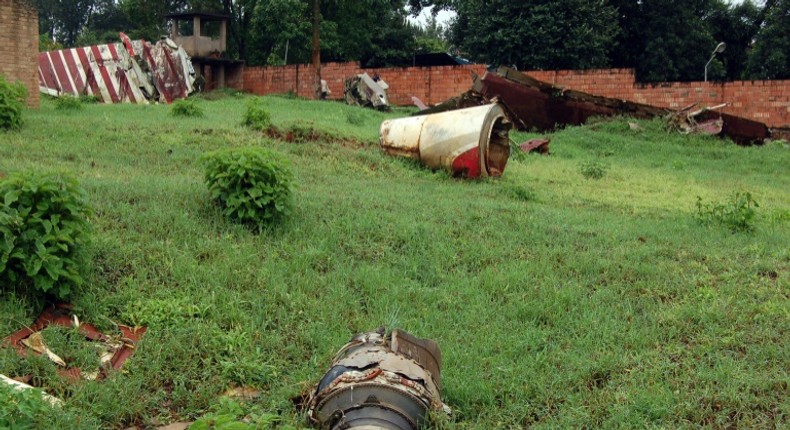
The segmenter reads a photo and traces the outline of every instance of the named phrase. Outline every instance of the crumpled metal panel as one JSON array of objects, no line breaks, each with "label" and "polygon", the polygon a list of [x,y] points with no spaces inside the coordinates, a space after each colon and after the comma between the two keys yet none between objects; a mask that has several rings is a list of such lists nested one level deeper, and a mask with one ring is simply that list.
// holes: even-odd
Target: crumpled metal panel
[{"label": "crumpled metal panel", "polygon": [[308,414],[311,424],[326,430],[354,429],[418,430],[423,427],[426,415],[431,410],[450,410],[441,401],[439,368],[441,357],[438,345],[430,340],[417,338],[398,329],[386,335],[383,328],[376,331],[359,334],[342,347],[334,359],[330,369],[316,386],[308,402]]},{"label": "crumpled metal panel", "polygon": [[[578,91],[561,88],[535,79],[518,71],[505,67],[500,67],[496,73],[486,73],[482,78],[476,78],[471,91],[482,95],[485,100],[498,100],[504,105],[514,122],[522,129],[552,130],[558,125],[580,125],[593,116],[604,116],[625,115],[644,119],[664,116],[675,113],[669,109],[617,99],[593,95]],[[764,124],[753,120],[724,113],[706,111],[698,116],[697,120],[705,123],[704,131],[729,137],[737,143],[747,145],[762,142],[771,135],[768,127]],[[721,121],[721,128],[719,131],[717,119]]]},{"label": "crumpled metal panel", "polygon": [[53,96],[68,95],[72,96],[93,95],[103,103],[147,103],[151,101],[159,101],[169,103],[177,99],[186,98],[194,89],[194,71],[190,58],[184,50],[169,39],[160,40],[155,45],[143,40],[131,41],[125,34],[121,33],[122,42],[39,53],[39,80],[41,92]]},{"label": "crumpled metal panel", "polygon": [[389,87],[384,80],[377,76],[371,77],[365,73],[348,78],[345,82],[344,91],[344,97],[347,103],[351,105],[357,105],[365,107],[369,107],[380,110],[389,110],[389,104],[387,92]]},{"label": "crumpled metal panel", "polygon": [[439,113],[384,121],[380,129],[380,145],[384,151],[392,155],[403,156],[416,159],[429,168],[449,170],[453,175],[471,178],[501,176],[504,170],[510,154],[509,132],[512,126],[502,106],[497,103],[481,106]]},{"label": "crumpled metal panel", "polygon": [[53,96],[68,95],[72,96],[91,95],[105,103],[147,103],[147,99],[138,83],[147,77],[138,75],[134,67],[134,62],[121,43],[115,43],[39,53],[39,83],[41,92]]}]

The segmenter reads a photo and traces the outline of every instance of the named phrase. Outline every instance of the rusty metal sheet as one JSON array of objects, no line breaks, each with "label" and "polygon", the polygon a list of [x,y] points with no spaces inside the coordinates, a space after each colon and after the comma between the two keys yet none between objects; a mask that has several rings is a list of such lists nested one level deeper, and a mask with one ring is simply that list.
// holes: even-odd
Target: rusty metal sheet
[{"label": "rusty metal sheet", "polygon": [[[482,79],[476,78],[471,91],[481,94],[487,100],[499,100],[507,109],[515,123],[522,129],[536,128],[542,130],[550,130],[559,125],[581,125],[594,116],[606,116],[625,115],[645,119],[677,113],[667,109],[623,100],[597,96],[574,90],[569,90],[540,81],[507,67],[500,67],[496,73],[486,73]],[[721,135],[729,137],[737,143],[745,145],[761,143],[771,135],[768,127],[764,124],[753,120],[711,110],[706,111],[694,116],[698,124],[704,124],[699,129],[716,135],[718,124],[715,120],[721,119]]]},{"label": "rusty metal sheet", "polygon": [[517,118],[517,124],[523,129],[537,128],[541,130],[549,130],[559,125],[580,125],[586,122],[588,118],[595,116],[629,115],[638,118],[650,118],[667,114],[670,110],[642,104],[592,95],[577,91],[563,89],[535,79],[512,69],[501,67],[496,74],[487,72],[483,78],[475,82],[473,89],[488,99],[498,98]]},{"label": "rusty metal sheet", "polygon": [[[3,339],[0,345],[15,348],[20,356],[27,356],[28,349],[23,342],[30,337],[51,325],[67,327],[77,327],[79,331],[87,340],[99,342],[113,346],[109,350],[112,354],[109,358],[109,367],[116,370],[120,369],[124,363],[133,353],[138,343],[146,332],[146,327],[130,327],[119,325],[122,335],[119,344],[115,347],[113,339],[101,332],[94,325],[87,323],[81,323],[71,312],[72,306],[64,303],[47,307],[31,325],[23,328]],[[59,369],[59,373],[62,377],[70,379],[78,379],[83,376],[79,368]],[[93,379],[104,379],[107,375],[107,368],[102,367]]]}]

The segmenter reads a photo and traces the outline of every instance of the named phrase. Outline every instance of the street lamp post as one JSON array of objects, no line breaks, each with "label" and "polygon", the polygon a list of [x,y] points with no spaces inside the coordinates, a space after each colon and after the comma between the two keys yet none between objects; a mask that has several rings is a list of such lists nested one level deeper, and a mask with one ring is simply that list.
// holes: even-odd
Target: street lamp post
[{"label": "street lamp post", "polygon": [[713,60],[715,58],[716,54],[724,52],[726,48],[726,43],[722,42],[720,42],[716,47],[713,52],[710,58],[706,64],[705,66],[704,77],[704,81],[707,82],[708,78],[708,68],[710,64]]}]

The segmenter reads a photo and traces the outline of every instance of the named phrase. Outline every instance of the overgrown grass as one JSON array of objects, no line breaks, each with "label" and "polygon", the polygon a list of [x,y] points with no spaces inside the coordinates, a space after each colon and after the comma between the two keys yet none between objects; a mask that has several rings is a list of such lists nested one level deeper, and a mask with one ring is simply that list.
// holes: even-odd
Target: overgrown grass
[{"label": "overgrown grass", "polygon": [[[264,103],[276,128],[307,127],[371,144],[360,148],[319,142],[286,144],[240,126],[247,100],[231,98],[203,102],[207,116],[162,123],[168,106],[86,105],[81,112],[60,112],[47,100],[40,111],[26,111],[27,125],[17,134],[0,134],[0,173],[30,168],[73,172],[88,191],[94,209],[93,273],[83,294],[73,302],[80,318],[110,332],[116,324],[146,324],[149,332],[124,369],[102,382],[63,383],[44,358],[19,358],[10,349],[0,349],[0,374],[34,374],[34,382],[65,400],[64,417],[82,416],[69,426],[118,428],[155,426],[217,412],[218,397],[231,386],[250,386],[264,391],[253,410],[280,416],[281,424],[304,425],[291,400],[320,378],[337,348],[355,333],[389,323],[439,342],[443,355],[443,399],[456,413],[441,425],[450,428],[578,428],[709,427],[772,428],[789,426],[790,312],[790,151],[779,145],[744,148],[719,140],[666,133],[659,121],[643,122],[641,131],[631,131],[625,119],[566,129],[552,135],[551,156],[532,155],[510,164],[500,180],[464,181],[424,170],[419,164],[382,155],[374,145],[381,120],[406,113],[348,115],[349,106],[268,96]],[[257,145],[269,148],[292,160],[296,186],[293,215],[280,227],[259,235],[226,220],[210,202],[198,157],[211,149]],[[713,203],[747,190],[760,205],[752,221],[754,232],[733,234],[723,225],[701,225],[695,218],[697,197]],[[16,296],[0,296],[0,337],[31,323],[41,309]],[[579,166],[592,161],[607,166],[606,175],[592,182],[579,173]]]}]

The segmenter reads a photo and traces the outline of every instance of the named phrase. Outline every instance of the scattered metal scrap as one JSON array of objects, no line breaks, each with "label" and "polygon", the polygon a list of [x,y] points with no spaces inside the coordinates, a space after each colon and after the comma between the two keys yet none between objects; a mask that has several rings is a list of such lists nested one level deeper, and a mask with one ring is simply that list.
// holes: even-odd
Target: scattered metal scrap
[{"label": "scattered metal scrap", "polygon": [[430,115],[412,117],[383,121],[380,130],[380,145],[384,151],[390,154],[412,158],[433,169],[447,169],[454,175],[472,178],[492,176],[497,177],[502,175],[510,154],[509,134],[512,124],[501,105],[496,103],[488,105]]},{"label": "scattered metal scrap", "polygon": [[[421,111],[414,115],[422,115],[479,105],[497,101],[502,104],[512,121],[522,130],[538,129],[543,130],[550,130],[559,125],[581,125],[594,116],[628,115],[636,118],[673,117],[689,113],[683,111],[677,112],[649,105],[593,95],[552,85],[535,79],[515,70],[501,66],[496,73],[488,72],[481,78],[473,74],[473,84],[471,90],[436,106]],[[719,106],[694,112],[692,125],[688,120],[684,120],[692,130],[714,134],[719,134],[729,137],[739,144],[750,144],[762,142],[772,134],[765,124],[755,121],[716,111]],[[718,121],[722,124],[719,130]]]},{"label": "scattered metal scrap", "polygon": [[357,105],[382,110],[389,110],[390,107],[387,95],[387,91],[389,87],[386,82],[377,75],[371,77],[366,73],[346,78],[344,90],[344,97],[347,103],[351,105]]},{"label": "scattered metal scrap", "polygon": [[441,402],[441,382],[440,377],[441,355],[438,345],[432,340],[418,338],[397,329],[386,335],[383,327],[376,331],[359,334],[341,348],[333,360],[331,369],[327,372],[315,388],[308,402],[308,416],[311,423],[321,429],[330,430],[350,429],[415,430],[423,428],[426,416],[430,410],[449,412],[449,408]]},{"label": "scattered metal scrap", "polygon": [[[117,326],[122,333],[120,337],[106,335],[98,331],[92,324],[82,323],[72,314],[70,305],[60,304],[61,305],[47,307],[30,327],[25,327],[5,338],[1,344],[16,348],[19,355],[26,356],[29,350],[45,355],[52,361],[62,367],[58,373],[63,377],[74,379],[83,378],[93,380],[104,379],[110,369],[118,370],[133,353],[137,344],[146,332],[146,327],[133,328],[125,326]],[[98,342],[104,352],[100,359],[101,367],[98,373],[84,373],[78,368],[67,368],[66,363],[46,347],[39,332],[51,325],[77,328],[87,340]]]},{"label": "scattered metal scrap", "polygon": [[153,44],[143,40],[130,40],[125,34],[121,33],[122,42],[39,53],[38,75],[41,93],[55,96],[67,95],[72,96],[90,95],[105,103],[146,103],[153,101],[170,103],[177,99],[186,98],[194,89],[195,73],[189,57],[185,51],[171,40],[166,38]]},{"label": "scattered metal scrap", "polygon": [[549,155],[549,145],[552,139],[548,138],[535,138],[518,145],[523,152],[528,153],[535,151],[540,154],[545,155]]}]

